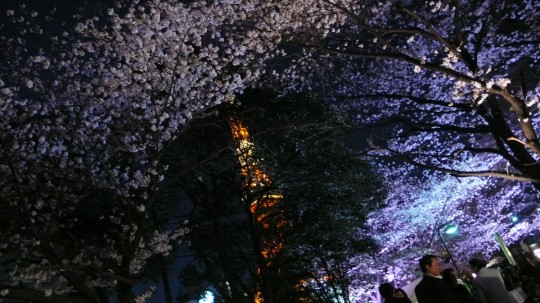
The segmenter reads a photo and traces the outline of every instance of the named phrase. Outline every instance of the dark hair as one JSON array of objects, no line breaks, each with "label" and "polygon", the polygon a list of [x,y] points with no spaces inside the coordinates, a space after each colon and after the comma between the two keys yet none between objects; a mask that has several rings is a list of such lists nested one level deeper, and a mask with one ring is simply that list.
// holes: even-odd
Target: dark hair
[{"label": "dark hair", "polygon": [[386,282],[381,284],[378,289],[381,296],[381,297],[385,299],[392,298],[394,294],[394,286],[390,283]]},{"label": "dark hair", "polygon": [[433,259],[438,259],[438,257],[437,256],[428,254],[429,255],[424,255],[423,257],[419,259],[419,265],[420,269],[423,273],[427,272],[426,266],[431,265]]},{"label": "dark hair", "polygon": [[407,297],[408,299],[408,296],[406,292],[401,288],[399,288],[394,291],[395,293],[399,291],[403,293],[406,299]]},{"label": "dark hair", "polygon": [[470,259],[468,263],[472,267],[482,268],[486,266],[486,262],[482,260],[477,258],[472,258],[474,259]]}]

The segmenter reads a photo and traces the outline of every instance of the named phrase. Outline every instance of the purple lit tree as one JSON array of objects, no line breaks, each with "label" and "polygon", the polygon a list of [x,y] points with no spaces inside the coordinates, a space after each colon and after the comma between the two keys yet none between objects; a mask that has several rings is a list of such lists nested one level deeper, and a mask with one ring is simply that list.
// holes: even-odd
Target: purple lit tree
[{"label": "purple lit tree", "polygon": [[[377,276],[380,283],[385,277],[371,264],[378,261],[377,269],[387,268],[386,276],[405,281],[415,278],[416,258],[429,251],[439,253],[443,251],[435,229],[442,223],[453,220],[460,224],[460,234],[448,241],[459,262],[481,253],[486,257],[492,256],[498,249],[492,233],[499,232],[510,243],[519,242],[538,228],[537,206],[540,186],[538,120],[538,60],[540,56],[538,25],[539,4],[533,1],[517,2],[483,1],[374,1],[320,0],[311,2],[308,9],[296,0],[291,9],[280,11],[280,18],[291,25],[285,32],[285,40],[298,48],[290,48],[293,58],[283,70],[277,68],[273,73],[281,82],[285,91],[309,91],[340,104],[356,116],[363,134],[371,134],[367,144],[357,144],[364,148],[364,156],[373,156],[391,186],[392,191],[385,210],[373,213],[370,226],[384,249],[376,256],[360,256],[357,273]],[[508,219],[513,212],[522,214],[524,220],[512,225]],[[376,284],[361,286],[373,290]]]},{"label": "purple lit tree", "polygon": [[[502,3],[487,1],[455,1],[451,3],[405,1],[399,4],[391,1],[357,2],[317,0],[311,13],[299,13],[287,41],[302,47],[302,51],[284,73],[287,87],[293,90],[313,90],[335,100],[357,114],[362,126],[385,126],[388,130],[384,137],[371,141],[378,154],[391,156],[422,167],[446,172],[456,176],[491,176],[540,183],[536,161],[540,153],[535,115],[538,104],[538,89],[535,70],[539,54],[536,12],[539,4]],[[481,159],[478,163],[484,163],[486,158],[494,159],[485,166],[458,169],[455,164],[475,157]]]},{"label": "purple lit tree", "polygon": [[[370,156],[392,186],[387,209],[373,213],[368,222],[384,249],[371,255],[358,255],[358,268],[350,273],[359,279],[355,295],[364,295],[386,276],[405,281],[413,278],[416,257],[427,251],[442,251],[434,229],[450,219],[460,223],[461,235],[448,241],[459,261],[482,251],[487,257],[497,250],[491,234],[499,231],[508,242],[517,242],[538,228],[536,206],[539,198],[538,83],[539,32],[539,1],[455,0],[445,4],[441,1],[373,1],[329,0],[263,1],[241,0],[197,1],[150,0],[125,4],[116,0],[111,7],[99,5],[90,10],[75,10],[66,16],[51,7],[3,3],[0,19],[2,60],[0,67],[0,199],[3,203],[0,256],[6,272],[1,275],[0,297],[42,302],[99,301],[114,293],[125,303],[133,298],[132,284],[140,280],[150,257],[169,253],[185,231],[182,223],[170,228],[153,224],[148,215],[157,209],[165,168],[161,154],[190,118],[256,82],[268,62],[274,76],[270,83],[284,91],[308,91],[341,105],[358,118],[356,127],[370,130],[370,140],[361,156]],[[519,212],[526,218],[513,226],[506,221],[512,212]],[[279,42],[293,56],[274,59]]]}]

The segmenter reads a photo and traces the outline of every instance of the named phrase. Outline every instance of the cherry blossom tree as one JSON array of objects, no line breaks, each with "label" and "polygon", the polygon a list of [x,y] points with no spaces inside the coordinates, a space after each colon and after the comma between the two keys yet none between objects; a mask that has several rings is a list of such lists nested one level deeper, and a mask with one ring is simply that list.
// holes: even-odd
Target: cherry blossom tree
[{"label": "cherry blossom tree", "polygon": [[[497,231],[510,243],[518,243],[537,229],[538,173],[538,57],[538,2],[454,1],[447,3],[439,1],[322,1],[310,1],[310,9],[298,3],[291,4],[292,9],[280,11],[280,18],[291,25],[285,33],[293,59],[281,67],[277,61],[273,73],[287,91],[311,91],[340,104],[358,117],[358,127],[372,130],[367,144],[357,144],[366,150],[366,155],[378,156],[381,171],[392,185],[387,209],[373,213],[370,226],[384,249],[376,256],[358,256],[357,283],[367,295],[385,278],[392,277],[403,282],[414,280],[417,256],[427,252],[444,253],[436,229],[440,224],[453,220],[460,224],[460,235],[448,240],[460,264],[477,253],[489,258],[499,249],[492,235]],[[408,164],[461,177],[483,177],[460,179],[418,170]],[[520,213],[524,219],[515,225],[508,222],[512,213]],[[363,272],[379,281],[370,284],[361,279]]]},{"label": "cherry blossom tree", "polygon": [[[153,223],[149,215],[160,206],[160,194],[165,190],[163,152],[191,118],[253,84],[267,67],[276,76],[271,83],[285,94],[291,91],[309,91],[337,103],[357,116],[358,126],[374,128],[367,153],[385,160],[379,168],[393,186],[386,211],[374,213],[369,222],[385,247],[382,252],[396,261],[392,275],[410,276],[413,260],[394,257],[406,249],[437,249],[432,231],[444,220],[457,220],[464,224],[464,241],[451,244],[463,258],[480,251],[494,252],[488,234],[497,231],[513,242],[537,226],[536,216],[530,210],[538,198],[540,144],[538,140],[538,3],[534,1],[404,1],[296,0],[261,1],[243,0],[196,1],[153,0],[128,3],[113,1],[98,3],[90,8],[69,10],[9,2],[1,3],[0,128],[0,168],[2,215],[5,220],[1,233],[0,257],[8,272],[2,276],[1,297],[39,301],[77,300],[92,302],[104,301],[113,290],[124,303],[133,299],[132,286],[144,272],[145,264],[152,256],[168,254],[186,231],[182,224],[166,228]],[[484,178],[457,179],[413,170],[406,163],[458,176],[475,176]],[[502,224],[509,213],[516,211],[529,215],[529,219],[510,226]],[[105,222],[111,232],[98,240],[98,232],[80,228]],[[282,56],[283,62],[275,58],[278,43],[294,57]],[[373,256],[359,256],[358,272]],[[399,223],[412,228],[408,234]],[[407,246],[395,234],[409,240]]]},{"label": "cherry blossom tree", "polygon": [[[285,85],[292,90],[317,90],[322,94],[339,102],[356,113],[363,126],[381,125],[391,129],[383,138],[385,142],[374,142],[374,146],[394,157],[422,167],[440,170],[458,176],[489,175],[538,183],[537,166],[539,151],[538,146],[536,109],[538,104],[537,66],[538,54],[537,12],[539,4],[490,1],[456,1],[446,4],[439,1],[424,2],[406,1],[401,2],[383,1],[321,1],[314,2],[311,10],[283,13],[291,20],[295,21],[286,41],[303,48],[285,72]],[[456,169],[453,164],[473,157],[482,160],[488,158],[496,159],[499,166]]]},{"label": "cherry blossom tree", "polygon": [[2,219],[0,258],[6,271],[2,276],[0,296],[4,298],[40,302],[106,302],[112,294],[121,302],[144,301],[150,291],[135,297],[133,286],[145,280],[145,266],[152,257],[168,254],[181,243],[186,230],[182,220],[171,221],[154,215],[163,205],[161,195],[168,186],[163,180],[167,168],[162,159],[163,152],[188,120],[207,107],[221,103],[229,95],[241,92],[246,85],[259,76],[259,65],[271,52],[273,35],[252,33],[245,35],[237,29],[249,22],[253,12],[249,6],[239,6],[236,1],[194,2],[187,4],[175,1],[149,1],[126,4],[119,1],[108,6],[99,3],[93,8],[67,10],[30,3],[4,3],[1,20],[0,113],[0,155]]}]

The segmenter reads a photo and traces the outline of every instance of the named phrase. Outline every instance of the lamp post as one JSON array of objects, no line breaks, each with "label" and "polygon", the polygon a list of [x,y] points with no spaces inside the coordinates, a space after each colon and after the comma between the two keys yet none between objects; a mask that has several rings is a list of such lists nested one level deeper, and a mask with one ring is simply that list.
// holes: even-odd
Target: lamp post
[{"label": "lamp post", "polygon": [[441,228],[445,227],[444,230],[445,234],[452,235],[456,233],[457,233],[458,229],[457,225],[452,223],[451,221],[442,224],[437,227],[437,232],[450,259],[457,272],[459,277],[461,277],[461,273],[451,253],[448,248],[444,239],[441,233]]}]

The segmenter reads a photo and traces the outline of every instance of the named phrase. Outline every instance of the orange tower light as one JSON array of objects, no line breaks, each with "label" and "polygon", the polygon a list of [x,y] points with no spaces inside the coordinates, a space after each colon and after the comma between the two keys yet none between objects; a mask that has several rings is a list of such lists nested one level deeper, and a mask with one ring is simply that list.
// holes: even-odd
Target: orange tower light
[{"label": "orange tower light", "polygon": [[[240,167],[240,172],[243,178],[243,187],[246,191],[246,198],[255,197],[250,202],[250,211],[255,221],[256,227],[266,231],[264,236],[260,239],[261,247],[261,255],[265,262],[264,266],[270,268],[272,262],[272,258],[278,254],[284,247],[282,240],[282,229],[286,226],[290,225],[282,214],[276,211],[276,207],[283,198],[279,192],[271,189],[271,181],[269,175],[265,172],[260,160],[255,157],[255,145],[250,139],[248,130],[240,120],[235,118],[229,118],[229,123],[232,135],[235,145],[235,151]],[[254,302],[259,303],[265,302],[260,290],[254,295]],[[260,267],[257,274],[261,273]]]}]

